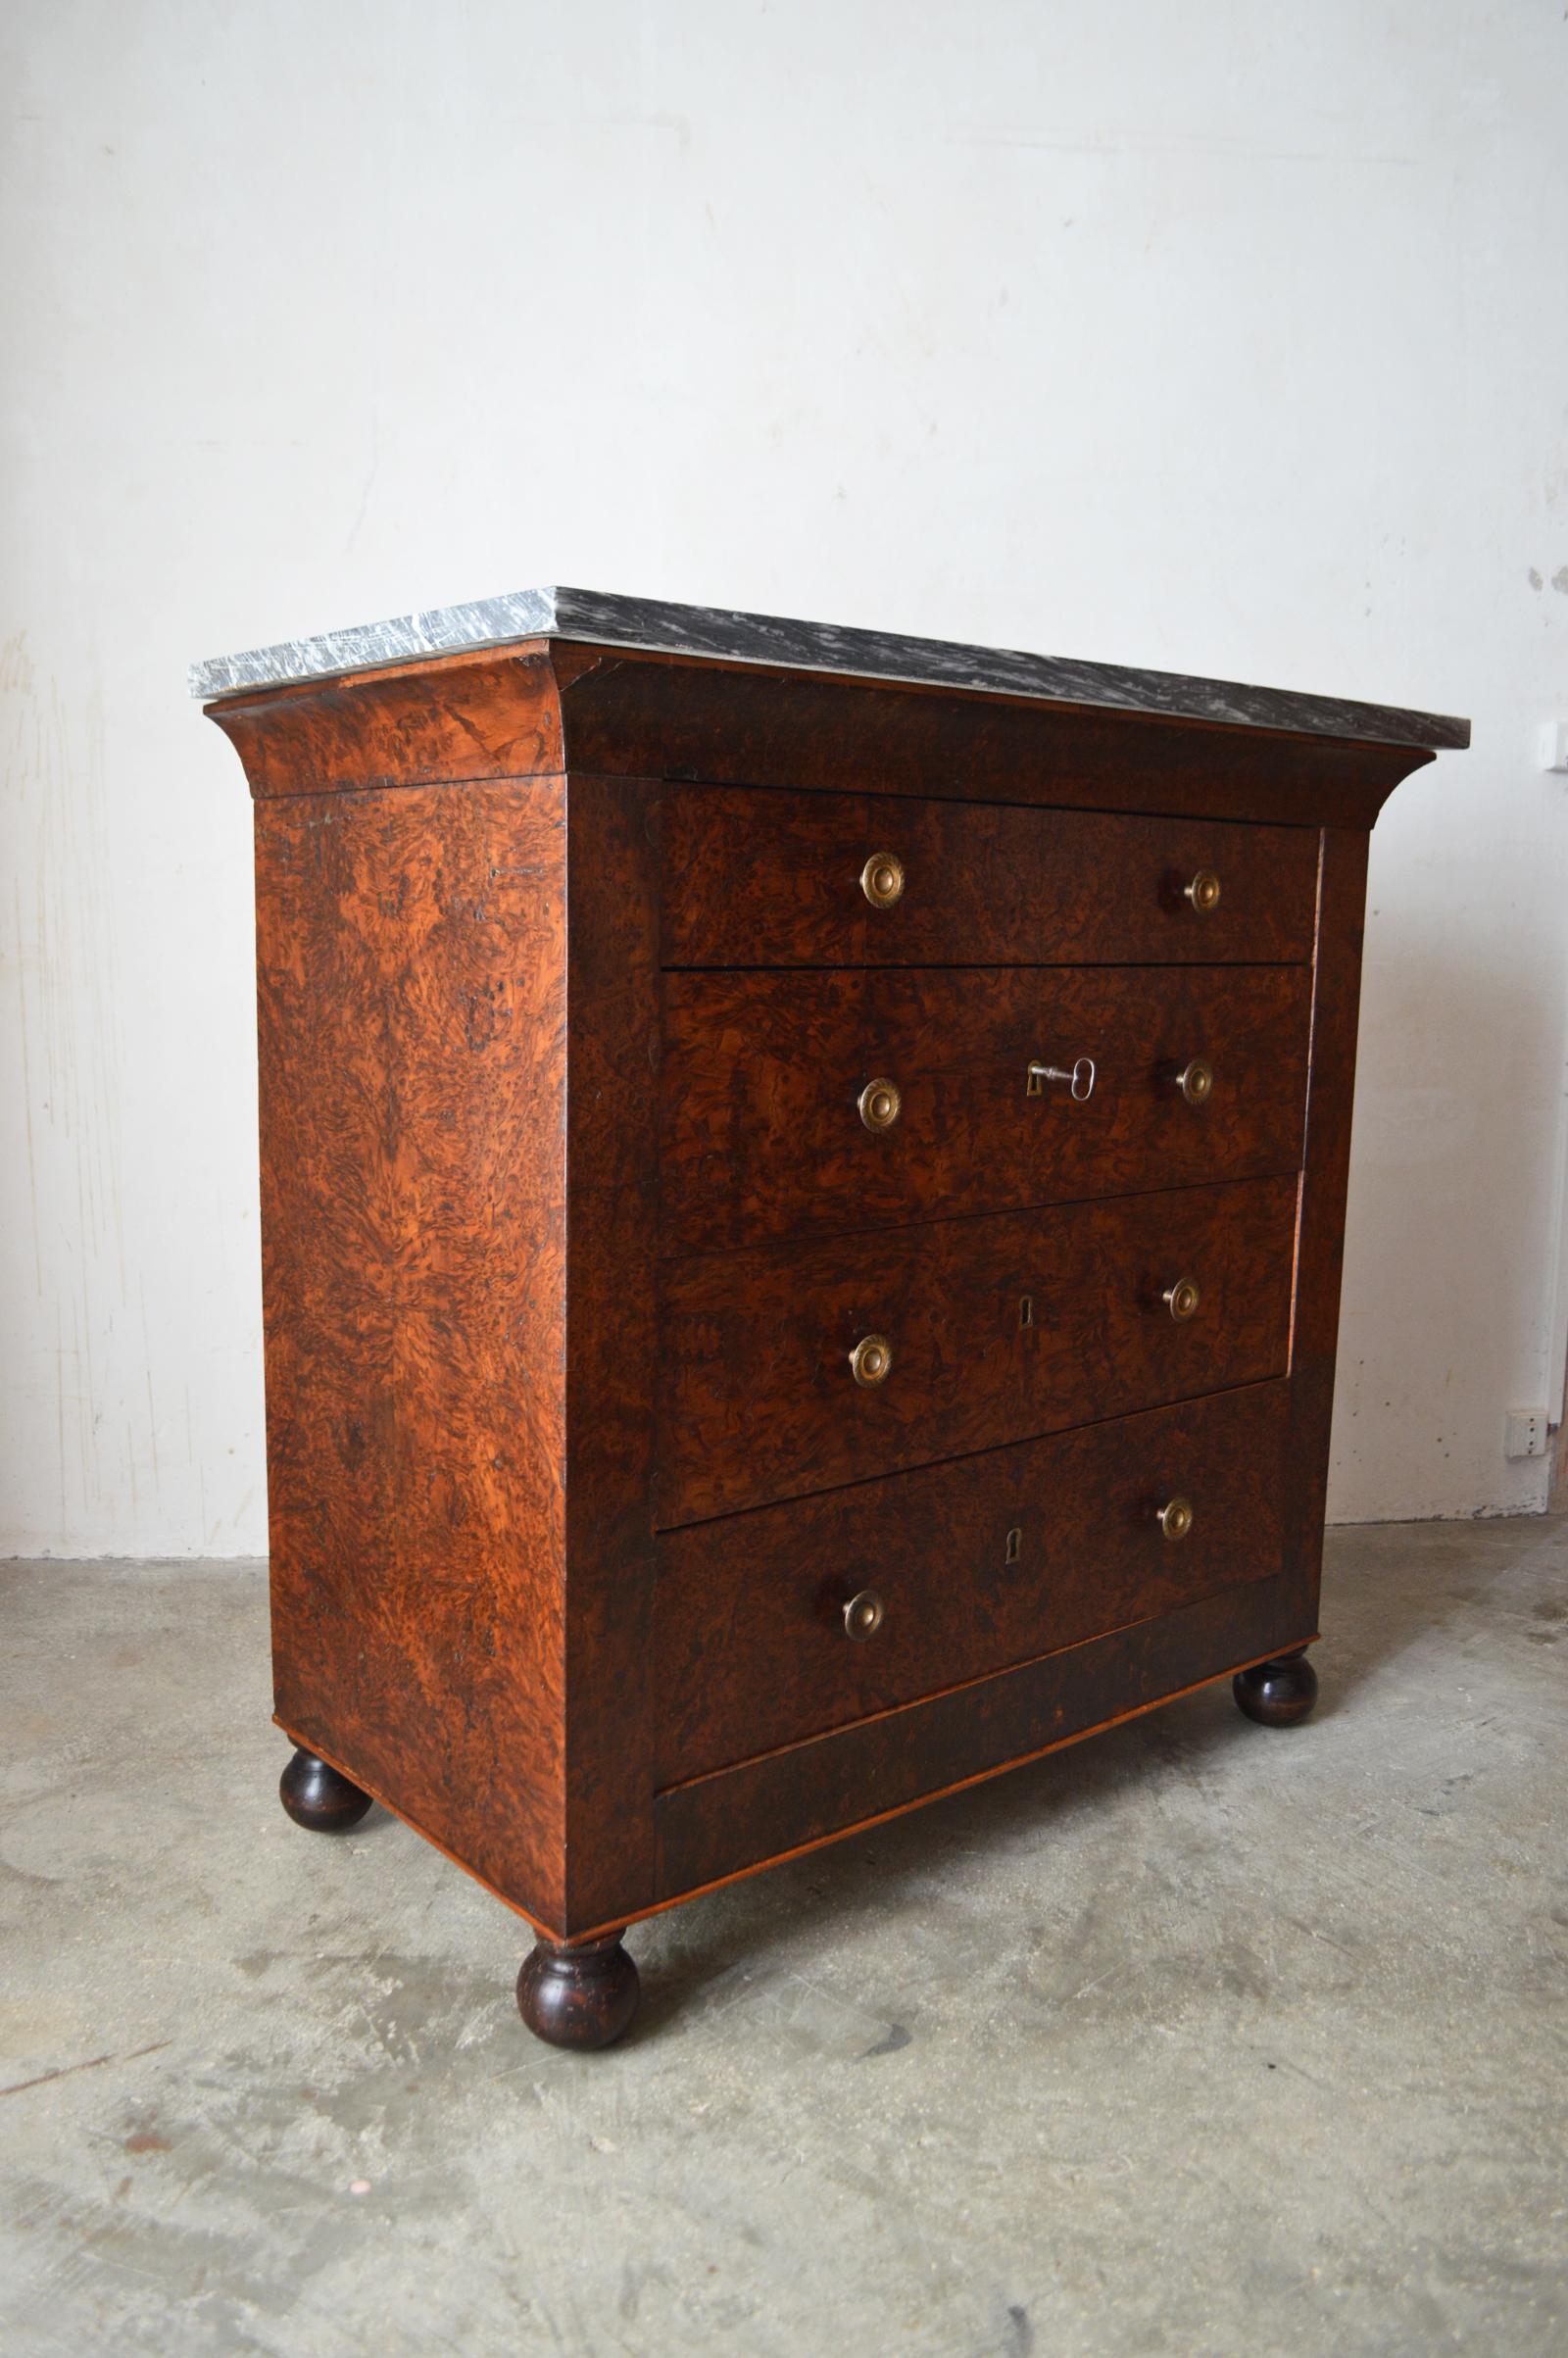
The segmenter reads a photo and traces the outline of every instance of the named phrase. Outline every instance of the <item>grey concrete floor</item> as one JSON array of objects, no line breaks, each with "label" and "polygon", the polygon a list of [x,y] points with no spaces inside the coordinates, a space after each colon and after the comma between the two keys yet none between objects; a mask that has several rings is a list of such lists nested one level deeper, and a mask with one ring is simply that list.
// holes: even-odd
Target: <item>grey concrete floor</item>
[{"label": "grey concrete floor", "polygon": [[417,1838],[379,1812],[335,1842],[293,1830],[273,1796],[284,1748],[269,1721],[263,1572],[256,1566],[18,1565],[5,1568],[0,2347],[21,2353],[274,2353],[295,2358],[506,2352],[1103,2358],[1154,2354],[1568,2351],[1568,1876],[1563,1838],[1568,1523],[1534,1521],[1347,1530],[1331,1535],[1317,1718],[1288,1735],[1252,1728],[1218,1687],[1041,1764],[638,1928],[646,2008],[628,2042],[601,2057],[564,2057],[527,2038],[510,1995],[523,1928]]}]

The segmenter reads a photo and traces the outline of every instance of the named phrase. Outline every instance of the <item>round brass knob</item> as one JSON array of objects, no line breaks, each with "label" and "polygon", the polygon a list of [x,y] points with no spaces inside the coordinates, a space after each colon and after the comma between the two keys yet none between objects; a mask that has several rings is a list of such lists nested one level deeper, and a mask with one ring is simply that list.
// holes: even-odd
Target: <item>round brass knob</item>
[{"label": "round brass knob", "polygon": [[882,1627],[885,1611],[882,1599],[873,1591],[865,1590],[855,1595],[843,1605],[843,1616],[846,1633],[851,1640],[864,1643]]},{"label": "round brass knob", "polygon": [[1165,1289],[1162,1298],[1172,1319],[1178,1322],[1190,1320],[1196,1313],[1200,1305],[1200,1291],[1196,1283],[1188,1277],[1181,1277]]},{"label": "round brass knob", "polygon": [[1200,1106],[1208,1101],[1212,1091],[1214,1078],[1212,1066],[1203,1058],[1194,1056],[1176,1075],[1176,1084],[1187,1103]]},{"label": "round brass knob", "polygon": [[1203,914],[1211,911],[1218,906],[1221,896],[1221,884],[1216,872],[1200,868],[1184,888],[1184,895],[1196,910]]},{"label": "round brass knob", "polygon": [[871,855],[865,862],[860,875],[861,888],[868,903],[877,908],[890,908],[900,900],[906,887],[906,873],[900,858],[892,852],[878,852]]},{"label": "round brass knob", "polygon": [[858,1340],[850,1354],[850,1361],[856,1382],[864,1387],[875,1387],[885,1381],[893,1364],[893,1348],[885,1336],[870,1334]]},{"label": "round brass knob", "polygon": [[1167,1542],[1177,1543],[1186,1539],[1193,1529],[1194,1513],[1192,1502],[1184,1496],[1175,1496],[1158,1510],[1157,1519],[1162,1534]]},{"label": "round brass knob", "polygon": [[869,1081],[860,1092],[858,1102],[860,1117],[866,1129],[876,1132],[888,1129],[898,1120],[902,1107],[902,1093],[893,1079],[878,1076]]}]

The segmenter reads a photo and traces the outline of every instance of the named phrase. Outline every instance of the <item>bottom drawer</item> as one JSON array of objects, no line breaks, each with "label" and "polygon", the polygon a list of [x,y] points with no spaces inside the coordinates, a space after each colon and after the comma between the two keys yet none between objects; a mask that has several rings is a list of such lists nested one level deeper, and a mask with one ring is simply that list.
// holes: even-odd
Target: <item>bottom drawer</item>
[{"label": "bottom drawer", "polygon": [[825,1736],[676,1787],[656,1797],[657,1893],[661,1901],[677,1898],[922,1802],[1158,1703],[1238,1666],[1310,1643],[1316,1633],[1314,1581],[1284,1573],[1250,1584]]},{"label": "bottom drawer", "polygon": [[[1283,1483],[1290,1386],[1284,1381],[1252,1386],[664,1534],[655,1596],[659,1785],[666,1787],[1281,1571]],[[846,1608],[853,1597],[878,1626],[862,1642],[851,1637]],[[1160,1510],[1184,1499],[1192,1509],[1188,1529],[1178,1513],[1160,1521]]]}]

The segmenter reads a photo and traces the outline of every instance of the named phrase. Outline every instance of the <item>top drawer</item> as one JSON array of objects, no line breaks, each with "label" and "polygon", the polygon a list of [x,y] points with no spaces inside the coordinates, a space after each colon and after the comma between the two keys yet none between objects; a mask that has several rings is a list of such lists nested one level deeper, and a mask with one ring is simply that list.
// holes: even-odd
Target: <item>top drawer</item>
[{"label": "top drawer", "polygon": [[977,804],[695,786],[669,788],[662,802],[662,958],[667,966],[1305,961],[1312,948],[1318,843],[1311,829]]}]

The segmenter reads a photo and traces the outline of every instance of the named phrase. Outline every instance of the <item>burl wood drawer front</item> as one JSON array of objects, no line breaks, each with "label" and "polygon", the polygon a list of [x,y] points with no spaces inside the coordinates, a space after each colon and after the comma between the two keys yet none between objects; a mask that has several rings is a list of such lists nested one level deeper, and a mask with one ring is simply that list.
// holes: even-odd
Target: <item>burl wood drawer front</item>
[{"label": "burl wood drawer front", "polygon": [[[662,1193],[665,1249],[730,1247],[765,1238],[1290,1171],[1300,1162],[1308,1040],[1310,969],[1270,966],[901,970],[896,972],[671,974],[665,977]],[[1029,1079],[1040,1062],[1065,1075],[1079,1065],[1079,1097],[1068,1080]]]},{"label": "burl wood drawer front", "polygon": [[1219,1671],[1310,1642],[1316,1630],[1315,1605],[1289,1571],[1230,1590],[806,1742],[678,1785],[659,1795],[655,1804],[660,1897],[681,1895],[988,1774],[1213,1678]]},{"label": "burl wood drawer front", "polygon": [[[669,1534],[661,1544],[655,1613],[660,1785],[707,1772],[1279,1571],[1289,1385],[1256,1386]],[[848,1634],[879,1607],[881,1622],[863,1641]],[[851,1599],[875,1599],[846,1618]]]},{"label": "burl wood drawer front", "polygon": [[662,1272],[659,1520],[667,1527],[1282,1374],[1287,1366],[1297,1186],[1293,1177],[950,1221],[793,1248],[771,1247],[671,1261]]},{"label": "burl wood drawer front", "polygon": [[[1311,955],[1319,843],[1312,829],[951,802],[693,786],[668,789],[662,807],[663,959],[672,966],[720,966],[953,963],[1297,961]],[[1218,880],[1213,907],[1195,906],[1186,889],[1203,874]]]}]

